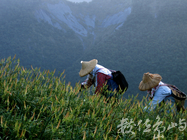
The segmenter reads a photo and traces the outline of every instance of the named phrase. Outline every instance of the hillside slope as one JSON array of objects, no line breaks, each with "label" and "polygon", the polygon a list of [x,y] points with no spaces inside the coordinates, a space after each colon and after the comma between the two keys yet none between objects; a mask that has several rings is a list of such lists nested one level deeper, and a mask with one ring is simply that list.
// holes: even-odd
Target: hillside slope
[{"label": "hillside slope", "polygon": [[160,0],[126,0],[128,1],[120,0],[94,0],[89,3],[81,3],[77,4],[61,0],[56,1],[50,0],[42,0],[38,1],[28,0],[29,1],[20,0],[14,1],[0,0],[0,53],[1,59],[16,55],[21,60],[21,64],[29,69],[31,65],[43,69],[56,70],[56,75],[65,70],[66,77],[66,81],[73,85],[77,82],[85,80],[79,77],[78,73],[81,68],[80,61],[84,60],[88,61],[94,58],[98,59],[99,63],[111,69],[121,70],[126,77],[129,84],[129,88],[126,95],[140,93],[140,97],[146,94],[139,91],[138,86],[144,72],[160,73],[163,78],[163,82],[174,84],[182,90],[186,92],[187,88],[185,85],[187,83],[186,78],[187,63],[186,59],[187,29],[187,1],[179,0],[165,0],[164,2]]},{"label": "hillside slope", "polygon": [[[159,73],[162,77],[164,82],[176,85],[180,89],[183,91],[187,91],[187,87],[185,85],[187,82],[186,78],[187,62],[186,54],[187,50],[186,46],[187,42],[187,13],[186,6],[184,1],[165,1],[165,4],[161,5],[159,0],[158,3],[151,3],[147,4],[147,1],[140,1],[143,3],[133,5],[131,13],[122,27],[111,35],[106,36],[100,39],[100,41],[96,42],[91,49],[84,54],[76,63],[73,67],[67,70],[72,70],[71,75],[69,79],[75,80],[76,75],[78,79],[78,74],[77,74],[81,67],[80,60],[90,60],[96,57],[99,61],[99,63],[111,69],[121,70],[126,77],[129,84],[129,89],[126,94],[126,96],[137,93],[139,93],[141,97],[147,94],[145,92],[141,92],[137,89],[139,84],[142,79],[143,73],[149,72],[154,73]],[[153,13],[153,4],[157,4],[161,6],[156,10],[156,17]],[[83,81],[84,77],[79,79]]]}]

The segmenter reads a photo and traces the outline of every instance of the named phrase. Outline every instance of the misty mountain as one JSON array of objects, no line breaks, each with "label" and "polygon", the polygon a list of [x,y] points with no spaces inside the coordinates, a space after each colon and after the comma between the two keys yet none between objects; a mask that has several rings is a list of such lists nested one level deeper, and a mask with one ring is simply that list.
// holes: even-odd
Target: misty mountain
[{"label": "misty mountain", "polygon": [[187,59],[186,55],[187,33],[187,1],[181,0],[137,0],[93,0],[92,2],[74,3],[64,0],[37,0],[39,1],[30,0],[26,1],[22,0],[0,0],[0,53],[1,59],[16,55],[20,60],[21,65],[27,68],[31,66],[43,69],[48,69],[52,71],[56,68],[56,75],[65,70],[66,82],[71,82],[73,86],[77,82],[85,80],[79,77],[78,73],[81,67],[80,60],[88,61],[94,58],[98,59],[99,63],[111,69],[120,70],[124,73],[129,84],[129,88],[125,96],[140,93],[140,97],[147,94],[138,90],[139,83],[142,79],[143,73],[148,72],[161,74],[163,78],[163,82],[174,84],[183,91],[187,91],[186,83]]},{"label": "misty mountain", "polygon": [[[79,5],[81,4],[72,4],[71,2],[63,1],[58,1],[60,2],[56,3],[43,2],[42,5],[35,10],[35,16],[38,22],[44,21],[45,22],[60,30],[65,33],[67,32],[66,29],[69,28],[76,33],[79,38],[82,42],[83,47],[84,49],[91,43],[95,42],[96,38],[98,38],[102,35],[101,31],[107,29],[107,27],[111,27],[111,25],[113,25],[112,30],[116,30],[121,27],[124,23],[127,17],[130,15],[131,11],[131,6],[129,3],[125,2],[110,2],[110,5],[106,5],[106,3],[104,2],[99,4],[99,7],[97,7],[99,1],[95,1],[91,3],[85,3],[80,7]],[[91,41],[89,38],[89,44],[84,44],[90,35]],[[103,13],[103,16],[100,15],[100,13]],[[77,9],[78,6],[80,9]],[[95,5],[93,6],[90,5]]]}]

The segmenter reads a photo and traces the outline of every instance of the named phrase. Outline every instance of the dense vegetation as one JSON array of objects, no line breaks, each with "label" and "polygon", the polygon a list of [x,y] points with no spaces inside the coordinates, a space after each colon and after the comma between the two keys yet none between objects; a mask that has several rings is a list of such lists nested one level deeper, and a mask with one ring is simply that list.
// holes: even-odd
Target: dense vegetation
[{"label": "dense vegetation", "polygon": [[[155,1],[145,0],[120,0],[116,2],[116,0],[95,0],[90,3],[85,3],[75,4],[68,2],[66,2],[72,10],[73,14],[78,18],[81,14],[85,15],[89,13],[90,16],[96,15],[95,32],[98,31],[94,43],[91,35],[84,39],[86,45],[86,49],[83,49],[82,43],[77,34],[66,26],[64,26],[65,32],[53,27],[47,23],[42,21],[38,22],[35,16],[35,11],[43,8],[43,3],[57,3],[64,0],[60,0],[56,1],[52,0],[42,0],[38,1],[28,0],[0,0],[0,55],[1,59],[16,55],[20,60],[21,65],[30,70],[31,66],[41,68],[41,70],[48,69],[52,71],[56,69],[55,77],[65,70],[65,80],[73,86],[78,82],[84,80],[79,77],[78,73],[81,67],[80,62],[82,60],[90,60],[94,58],[98,59],[100,64],[111,69],[121,70],[129,83],[129,88],[127,92],[124,96],[127,97],[130,95],[139,93],[138,98],[141,100],[147,93],[138,91],[138,86],[145,72],[159,73],[163,78],[163,82],[173,84],[183,91],[187,91],[187,86],[184,85],[187,81],[186,77],[187,65],[186,49],[187,39],[187,14],[186,10],[187,1],[181,0],[159,0]],[[125,23],[118,30],[114,29],[119,25],[113,25],[106,28],[100,28],[100,20],[119,12],[124,7],[129,7],[133,8]]]},{"label": "dense vegetation", "polygon": [[74,88],[70,85],[65,83],[63,79],[63,73],[58,77],[54,76],[55,71],[51,72],[45,69],[42,73],[38,68],[27,69],[19,65],[19,60],[11,59],[10,57],[7,59],[1,60],[0,65],[1,65],[0,70],[0,139],[68,139],[66,140],[75,139],[108,139],[112,140],[127,139],[137,139],[141,140],[148,139],[158,139],[162,137],[173,140],[180,139],[186,139],[187,137],[186,121],[187,113],[177,112],[179,113],[167,113],[167,105],[163,107],[163,111],[158,110],[148,113],[143,111],[144,106],[149,102],[145,98],[141,101],[137,100],[136,97],[122,98],[117,99],[113,98],[107,103],[105,98],[102,96],[91,95],[89,90],[79,92],[80,86],[76,85]]},{"label": "dense vegetation", "polygon": [[[35,67],[40,67],[42,70],[47,69],[55,69],[58,71],[65,70],[72,62],[76,60],[79,55],[82,54],[82,49],[80,46],[80,41],[77,37],[73,31],[67,28],[65,33],[61,31],[42,21],[38,22],[35,16],[35,13],[42,1],[34,1],[30,0],[26,1],[20,0],[13,1],[2,0],[0,3],[0,18],[1,16],[0,25],[0,36],[1,34],[0,43],[0,53],[1,59],[16,55],[21,60],[21,64],[27,68],[30,68],[31,65]],[[73,50],[78,49],[75,51]]]},{"label": "dense vegetation", "polygon": [[[155,5],[153,1],[147,0],[143,0],[139,1],[132,1],[132,11],[130,15],[122,27],[114,31],[110,34],[105,34],[106,30],[112,30],[109,28],[103,30],[103,36],[98,39],[93,46],[88,49],[80,59],[76,64],[68,69],[72,75],[69,79],[73,80],[78,74],[74,70],[79,71],[81,66],[79,62],[82,60],[90,60],[94,58],[98,59],[100,64],[107,67],[107,68],[121,70],[126,77],[129,84],[129,88],[126,95],[131,95],[135,93],[139,93],[139,99],[142,99],[146,94],[145,92],[141,92],[138,90],[138,86],[143,77],[143,73],[149,72],[153,73],[157,73],[161,75],[163,79],[163,82],[173,84],[183,91],[187,91],[187,87],[185,85],[187,82],[186,76],[187,66],[187,59],[186,55],[187,49],[186,45],[187,43],[187,21],[186,8],[187,2],[185,1],[168,0],[164,1],[158,0]],[[157,17],[154,17],[156,13]],[[156,7],[151,6],[153,5]]]}]

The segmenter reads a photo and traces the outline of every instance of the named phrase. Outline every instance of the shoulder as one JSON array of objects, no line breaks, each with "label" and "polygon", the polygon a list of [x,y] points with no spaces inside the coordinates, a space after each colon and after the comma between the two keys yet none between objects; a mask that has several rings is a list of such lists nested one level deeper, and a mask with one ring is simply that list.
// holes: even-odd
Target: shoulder
[{"label": "shoulder", "polygon": [[98,72],[97,75],[97,80],[102,79],[103,79],[107,80],[111,78],[111,76],[101,72]]},{"label": "shoulder", "polygon": [[107,76],[107,75],[101,72],[97,72],[97,77],[100,76]]}]

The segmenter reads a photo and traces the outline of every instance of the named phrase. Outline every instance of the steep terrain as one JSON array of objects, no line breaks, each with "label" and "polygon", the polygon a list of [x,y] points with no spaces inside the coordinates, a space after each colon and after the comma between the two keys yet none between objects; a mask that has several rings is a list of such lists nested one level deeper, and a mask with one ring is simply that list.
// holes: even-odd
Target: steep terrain
[{"label": "steep terrain", "polygon": [[94,58],[98,59],[99,63],[111,69],[121,70],[126,77],[129,84],[129,89],[125,95],[140,93],[140,98],[147,93],[138,91],[138,85],[142,78],[144,72],[158,73],[162,75],[164,83],[165,82],[174,84],[182,90],[186,92],[187,88],[185,85],[187,82],[186,77],[187,63],[185,54],[187,41],[187,1],[181,0],[167,0],[163,1],[159,0],[117,0],[94,0],[89,3],[73,3],[63,0],[41,0],[37,1],[31,0],[26,1],[22,0],[0,0],[0,54],[1,58],[5,58],[16,55],[21,60],[21,64],[28,68],[32,65],[34,67],[41,67],[41,70],[46,69],[52,70],[56,69],[56,74],[65,70],[66,77],[66,81],[71,82],[73,86],[76,82],[85,80],[77,75],[81,67],[80,60],[90,60]]},{"label": "steep terrain", "polygon": [[[146,96],[146,92],[141,92],[137,89],[139,84],[142,79],[143,73],[148,72],[155,73],[159,73],[163,78],[163,82],[174,84],[182,90],[186,91],[185,83],[187,83],[186,79],[186,75],[183,70],[187,68],[185,53],[186,52],[187,36],[186,32],[187,30],[187,22],[186,7],[185,2],[179,1],[166,1],[162,3],[161,1],[141,1],[141,3],[134,3],[132,7],[132,11],[125,22],[123,26],[121,27],[110,36],[110,34],[102,37],[93,46],[90,50],[86,52],[84,56],[82,56],[79,62],[77,61],[75,66],[69,69],[77,72],[69,79],[78,78],[78,74],[77,74],[81,67],[80,62],[82,60],[89,60],[96,57],[99,61],[99,63],[111,69],[115,69],[120,70],[124,73],[130,86],[127,92],[126,96],[136,93],[140,93],[140,97]],[[83,81],[84,77],[80,80]]]},{"label": "steep terrain", "polygon": [[[96,6],[98,5],[99,1],[94,1],[90,3],[77,4],[65,1],[61,0],[63,1],[56,3],[43,2],[42,5],[35,10],[35,16],[39,22],[43,21],[62,31],[66,34],[66,29],[69,28],[73,30],[77,35],[82,42],[84,49],[90,46],[89,45],[89,44],[95,42],[96,39],[103,35],[101,31],[108,29],[109,26],[111,28],[108,30],[116,30],[120,28],[124,23],[131,12],[131,5],[127,2],[123,2],[107,1],[110,3],[103,2],[99,4],[99,8]],[[97,7],[97,11],[95,8]],[[103,14],[101,17],[101,13]]]}]

